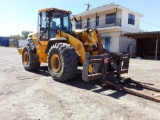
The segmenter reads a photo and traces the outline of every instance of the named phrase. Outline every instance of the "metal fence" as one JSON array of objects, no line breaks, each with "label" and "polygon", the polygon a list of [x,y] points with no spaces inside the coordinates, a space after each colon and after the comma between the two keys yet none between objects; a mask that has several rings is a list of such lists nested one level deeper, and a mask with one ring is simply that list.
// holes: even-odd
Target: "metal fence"
[{"label": "metal fence", "polygon": [[76,29],[83,29],[88,27],[91,28],[102,28],[116,26],[121,26],[121,19],[119,18],[115,19],[106,19],[92,22],[80,23],[81,22],[76,23]]}]

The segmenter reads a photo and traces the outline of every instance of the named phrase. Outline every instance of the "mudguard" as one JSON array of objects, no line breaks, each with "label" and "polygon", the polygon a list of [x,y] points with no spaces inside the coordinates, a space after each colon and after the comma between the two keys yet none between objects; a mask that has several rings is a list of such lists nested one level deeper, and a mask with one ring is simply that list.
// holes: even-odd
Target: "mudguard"
[{"label": "mudguard", "polygon": [[63,41],[67,41],[67,39],[62,37],[60,38],[53,38],[49,39],[45,53],[48,53],[51,45],[53,44],[51,44],[53,40],[54,41],[56,42],[57,41],[58,42]]}]

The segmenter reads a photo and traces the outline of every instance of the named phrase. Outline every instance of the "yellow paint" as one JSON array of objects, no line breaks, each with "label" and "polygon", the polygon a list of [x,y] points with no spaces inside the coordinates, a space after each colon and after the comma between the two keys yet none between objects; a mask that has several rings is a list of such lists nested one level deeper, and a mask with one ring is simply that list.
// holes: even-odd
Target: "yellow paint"
[{"label": "yellow paint", "polygon": [[36,37],[32,37],[32,39],[34,43],[35,46],[40,46],[39,41],[40,40]]},{"label": "yellow paint", "polygon": [[[71,35],[62,31],[57,31],[56,38],[64,37],[68,40],[66,42],[72,46],[75,50],[78,56],[79,62],[83,65],[85,61],[84,62],[85,58],[86,52],[88,52],[92,55],[98,55],[103,53],[103,48],[99,33],[95,30],[94,29],[90,31],[89,29],[84,29],[86,30],[79,30],[74,32],[74,36]],[[28,35],[28,38],[30,38],[33,40],[34,44],[36,47],[36,54],[38,57],[39,62],[42,62],[47,63],[47,61],[48,53],[45,53],[48,44],[48,40],[42,40],[44,41],[39,40],[38,35],[38,33],[32,33]],[[39,13],[50,11],[59,11],[65,14],[67,13],[71,13],[71,11],[64,10],[56,8],[45,8],[40,10],[39,9]],[[54,55],[53,56],[51,59],[52,63],[52,67],[56,69],[54,70],[57,72],[59,72],[61,65],[56,68],[56,61],[57,59],[60,63],[60,59],[58,56]],[[92,73],[92,65],[89,65],[89,73]],[[22,54],[23,48],[18,48],[19,53]],[[51,44],[54,44],[58,41],[52,41]],[[95,47],[97,46],[98,50],[96,51],[95,52]],[[26,55],[27,57],[27,54]],[[26,61],[26,58],[25,59]]]},{"label": "yellow paint", "polygon": [[[88,31],[90,30],[88,29],[83,30],[75,31],[75,37],[69,34],[62,31],[57,31],[56,38],[58,38],[63,37],[67,39],[67,43],[71,45],[75,50],[78,56],[79,62],[83,65],[84,63],[86,52],[88,52],[92,55],[96,55],[101,54],[103,53],[103,49],[101,40],[99,35],[97,31],[97,30]],[[36,55],[38,56],[39,62],[42,62],[47,63],[47,61],[48,53],[45,53],[46,47],[47,49],[48,41],[49,40],[46,40],[40,41],[37,36],[39,34],[35,33],[33,33],[28,35],[28,38],[32,38],[33,41],[35,46],[36,46]],[[49,11],[55,10],[56,11],[60,11],[68,13],[72,13],[70,11],[62,10],[63,9],[51,8],[47,8],[39,10],[39,13]],[[92,65],[90,65],[89,68],[89,72],[92,73]],[[18,50],[21,55],[22,53],[22,48],[19,48]],[[98,46],[98,50],[96,52],[95,49],[94,49],[96,45]],[[57,42],[58,41],[55,41],[51,43],[53,44]],[[53,57],[53,62],[55,59],[57,57]]]},{"label": "yellow paint", "polygon": [[45,51],[47,47],[48,46],[42,45],[41,46],[37,46],[36,49],[37,49],[37,53],[35,54],[37,54],[39,58],[39,62],[47,63],[47,59],[48,53],[45,53]]},{"label": "yellow paint", "polygon": [[62,64],[60,59],[59,55],[55,54],[53,54],[51,58],[51,64],[53,71],[57,73],[60,72]]},{"label": "yellow paint", "polygon": [[44,8],[46,9],[42,9],[38,11],[39,13],[49,11],[51,9],[49,8]]},{"label": "yellow paint", "polygon": [[[92,56],[93,55],[98,55],[99,51],[92,51],[93,49],[93,45],[95,44],[100,45],[98,44],[99,42],[99,38],[98,40],[97,34],[94,30],[89,36],[87,32],[82,32],[82,34],[81,34],[76,38],[64,32],[62,32],[58,31],[56,36],[57,38],[62,37],[63,37],[67,39],[67,43],[70,44],[71,44],[71,45],[75,50],[77,53],[78,54],[80,63],[83,65],[84,63],[85,56],[86,52],[90,52]],[[89,72],[92,73],[92,65],[90,65],[89,68]],[[87,45],[88,47],[86,48],[85,49],[83,45]]]},{"label": "yellow paint", "polygon": [[28,51],[26,51],[24,52],[24,56],[23,60],[25,64],[28,64],[29,62],[29,58]]},{"label": "yellow paint", "polygon": [[[47,58],[48,54],[46,53],[45,52],[45,51],[47,47],[48,41],[41,41],[36,37],[32,37],[32,39],[34,43],[34,44],[36,47],[36,55],[38,55],[39,61],[40,62],[48,63],[47,62]],[[18,48],[19,55],[20,54],[22,54],[23,50],[23,48]]]},{"label": "yellow paint", "polygon": [[48,40],[44,40],[46,41],[39,41],[39,44],[43,46],[47,46],[48,42]]},{"label": "yellow paint", "polygon": [[85,56],[85,52],[86,53],[84,48],[82,42],[77,39],[74,37],[64,32],[60,32],[60,30],[56,36],[58,38],[63,37],[67,39],[67,43],[70,44],[71,44],[71,46],[75,49],[79,56],[79,60],[82,65],[83,65]]},{"label": "yellow paint", "polygon": [[19,55],[20,53],[22,55],[23,48],[18,48]]},{"label": "yellow paint", "polygon": [[[99,33],[95,30],[93,30],[90,32],[86,30],[87,31],[84,31],[80,30],[82,31],[77,31],[76,38],[71,35],[66,33],[62,31],[58,31],[56,35],[56,39],[57,38],[63,37],[67,39],[67,43],[71,45],[75,50],[77,54],[79,57],[79,61],[83,66],[85,57],[86,52],[90,52],[91,55],[98,55],[103,53],[103,49],[102,44]],[[36,47],[36,55],[38,56],[39,62],[47,63],[47,61],[48,53],[45,53],[46,47],[47,49],[48,40],[41,41],[37,38],[37,34],[30,34],[29,37],[31,37]],[[93,45],[98,45],[98,49],[99,48],[97,51],[93,51]],[[89,73],[92,73],[92,65],[89,65]],[[19,48],[18,50],[21,55],[22,53],[22,48]],[[52,42],[53,45],[56,42]],[[86,46],[88,47],[83,47]]]},{"label": "yellow paint", "polygon": [[31,38],[33,40],[34,44],[36,47],[36,55],[38,56],[39,60],[39,62],[47,63],[47,59],[48,53],[45,53],[46,47],[47,49],[48,40],[40,41],[41,40],[37,37],[38,33],[32,33],[28,35],[28,38]]}]

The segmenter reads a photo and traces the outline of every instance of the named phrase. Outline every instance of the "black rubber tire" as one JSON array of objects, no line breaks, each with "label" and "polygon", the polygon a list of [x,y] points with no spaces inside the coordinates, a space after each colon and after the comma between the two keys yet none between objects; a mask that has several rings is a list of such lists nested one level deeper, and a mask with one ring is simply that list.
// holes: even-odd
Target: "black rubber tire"
[{"label": "black rubber tire", "polygon": [[[30,49],[28,45],[24,47],[22,53],[22,62],[25,70],[30,71],[37,71],[38,70],[40,66],[40,62],[36,62],[33,60],[33,56],[34,52],[31,50]],[[24,53],[27,52],[28,52],[29,60],[30,61],[26,64],[24,61]]]},{"label": "black rubber tire", "polygon": [[[48,55],[48,70],[53,79],[57,81],[62,82],[71,80],[76,76],[76,72],[78,65],[78,57],[74,49],[70,44],[64,43],[57,43],[53,45],[50,49]],[[53,55],[55,54],[59,55],[61,62],[61,66],[62,64],[61,68],[59,72],[55,72],[52,68],[51,61],[52,54]]]}]

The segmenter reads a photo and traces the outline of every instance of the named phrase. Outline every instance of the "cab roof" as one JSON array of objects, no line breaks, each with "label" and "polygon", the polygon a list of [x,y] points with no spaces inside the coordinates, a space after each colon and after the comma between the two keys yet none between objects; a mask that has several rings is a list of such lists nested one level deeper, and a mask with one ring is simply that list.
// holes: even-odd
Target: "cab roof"
[{"label": "cab roof", "polygon": [[55,10],[56,11],[60,11],[64,12],[71,13],[71,11],[63,10],[64,9],[52,8],[46,8],[42,9],[38,11],[39,13],[49,11]]}]

